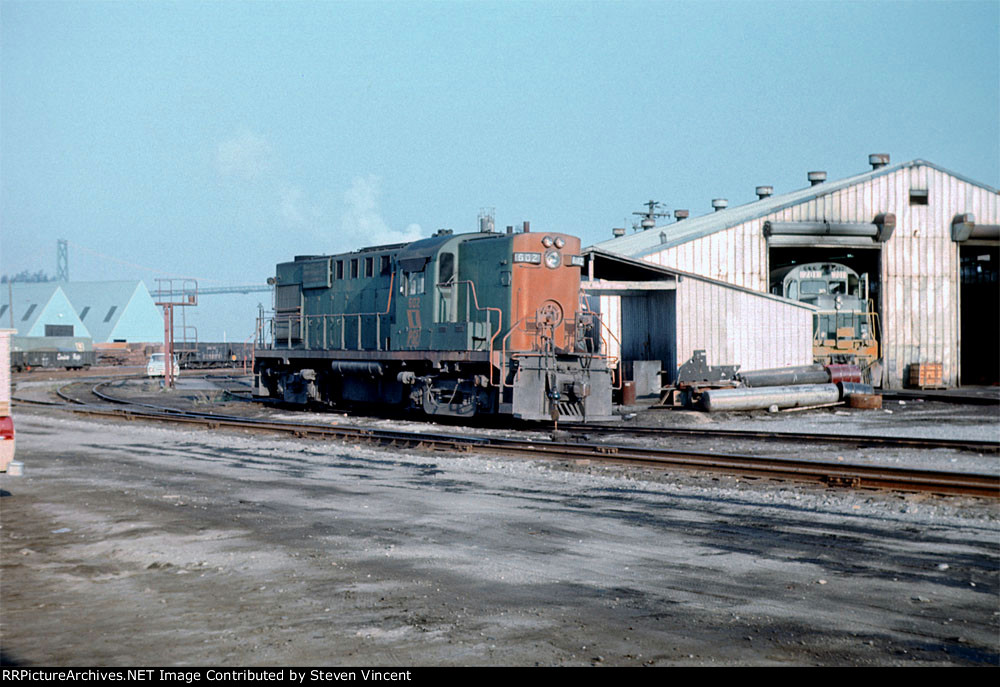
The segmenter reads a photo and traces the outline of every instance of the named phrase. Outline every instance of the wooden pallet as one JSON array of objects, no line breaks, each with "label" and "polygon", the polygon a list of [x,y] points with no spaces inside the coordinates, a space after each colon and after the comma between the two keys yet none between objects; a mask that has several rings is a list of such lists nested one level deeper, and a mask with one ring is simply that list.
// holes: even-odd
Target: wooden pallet
[{"label": "wooden pallet", "polygon": [[932,363],[914,363],[910,365],[908,383],[909,387],[923,390],[928,389],[946,389],[947,387],[943,381],[943,364],[938,362]]}]

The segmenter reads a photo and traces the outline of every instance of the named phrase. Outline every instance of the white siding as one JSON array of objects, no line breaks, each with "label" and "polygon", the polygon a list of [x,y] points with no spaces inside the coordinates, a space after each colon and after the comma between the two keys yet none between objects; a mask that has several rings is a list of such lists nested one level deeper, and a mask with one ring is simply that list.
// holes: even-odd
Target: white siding
[{"label": "white siding", "polygon": [[685,277],[677,285],[677,364],[681,365],[692,357],[695,350],[704,349],[709,365],[739,365],[741,369],[747,370],[808,364],[812,362],[812,312],[804,308],[723,285]]},{"label": "white siding", "polygon": [[[689,360],[697,349],[705,350],[709,366],[738,365],[744,370],[811,364],[812,360],[812,310],[773,298],[690,277],[683,277],[676,286],[676,361],[678,366]],[[623,332],[621,298],[616,295],[601,295],[600,300],[600,314],[611,333],[605,332],[606,352],[616,358],[620,356],[620,343]],[[660,326],[669,326],[674,323],[660,323]]]}]

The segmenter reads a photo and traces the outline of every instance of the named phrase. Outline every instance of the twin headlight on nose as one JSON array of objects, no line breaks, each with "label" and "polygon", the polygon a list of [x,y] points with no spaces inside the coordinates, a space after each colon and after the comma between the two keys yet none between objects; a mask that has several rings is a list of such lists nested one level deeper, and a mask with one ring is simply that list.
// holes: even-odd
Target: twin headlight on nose
[{"label": "twin headlight on nose", "polygon": [[[558,268],[561,265],[562,257],[558,249],[564,248],[566,244],[562,237],[552,237],[546,236],[541,240],[542,244],[546,249],[553,248],[555,250],[548,250],[543,257],[541,253],[533,252],[514,252],[514,263],[543,264],[552,269]],[[582,267],[584,263],[583,256],[575,256],[570,256],[570,265]]]}]

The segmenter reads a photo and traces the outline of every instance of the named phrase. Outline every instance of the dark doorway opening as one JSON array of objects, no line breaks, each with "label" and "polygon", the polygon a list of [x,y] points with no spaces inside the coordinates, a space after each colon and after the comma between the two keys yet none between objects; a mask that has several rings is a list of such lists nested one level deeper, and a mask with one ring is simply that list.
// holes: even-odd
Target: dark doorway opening
[{"label": "dark doorway opening", "polygon": [[960,251],[961,342],[960,351],[960,372],[962,385],[990,385],[1000,383],[1000,305],[1000,246],[961,245]]},{"label": "dark doorway opening", "polygon": [[[861,275],[868,274],[869,284],[869,298],[873,300],[874,312],[881,313],[881,250],[877,248],[833,247],[814,247],[796,246],[794,247],[771,247],[769,254],[769,268],[772,274],[790,265],[799,265],[816,262],[823,262],[843,264]],[[777,286],[770,282],[770,292],[780,295],[780,281]]]}]

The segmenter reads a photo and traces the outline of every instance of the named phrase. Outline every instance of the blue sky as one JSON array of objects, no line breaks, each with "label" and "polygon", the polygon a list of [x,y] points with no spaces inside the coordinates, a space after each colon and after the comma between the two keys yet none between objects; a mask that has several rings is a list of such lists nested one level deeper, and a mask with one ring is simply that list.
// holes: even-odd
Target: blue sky
[{"label": "blue sky", "polygon": [[[264,282],[276,263],[298,254],[326,253],[428,235],[440,227],[473,231],[480,208],[495,207],[498,227],[530,220],[533,227],[579,234],[587,245],[606,238],[649,198],[702,215],[715,197],[726,197],[732,206],[753,200],[755,185],[770,184],[779,193],[807,186],[806,171],[826,170],[832,180],[866,170],[868,153],[887,152],[895,163],[920,157],[997,188],[1000,183],[1000,2],[283,2],[0,2],[0,272],[55,271],[57,238],[70,240],[70,276],[82,280],[191,276],[205,286]],[[206,297],[189,315],[203,340],[247,337],[261,293],[245,297]]]}]

